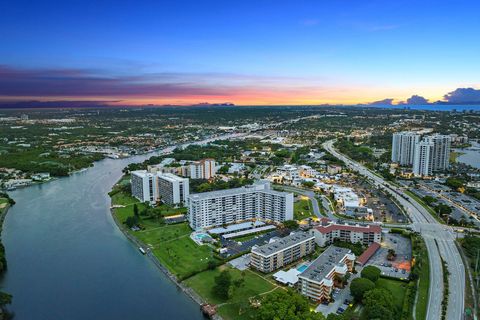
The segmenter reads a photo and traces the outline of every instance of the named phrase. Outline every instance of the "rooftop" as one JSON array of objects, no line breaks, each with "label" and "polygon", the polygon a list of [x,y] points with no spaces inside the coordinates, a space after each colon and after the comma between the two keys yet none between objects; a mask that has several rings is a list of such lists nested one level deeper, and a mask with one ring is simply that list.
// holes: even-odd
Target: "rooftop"
[{"label": "rooftop", "polygon": [[236,188],[221,190],[199,193],[192,194],[188,197],[192,200],[199,200],[204,199],[221,197],[226,196],[239,194],[243,193],[262,192],[279,195],[285,195],[289,193],[272,190],[270,189],[269,184],[265,183],[261,184],[257,184]]},{"label": "rooftop", "polygon": [[328,219],[321,219],[321,225],[314,228],[322,233],[326,233],[337,230],[341,230],[357,232],[370,232],[381,233],[381,226],[373,224],[360,224],[336,223]]},{"label": "rooftop", "polygon": [[341,261],[346,255],[351,253],[350,249],[333,246],[330,246],[303,272],[299,276],[319,283],[332,271],[334,267],[345,264]]},{"label": "rooftop", "polygon": [[264,256],[269,256],[305,241],[316,238],[314,236],[309,234],[306,232],[297,232],[268,244],[258,247],[252,248],[252,252]]}]

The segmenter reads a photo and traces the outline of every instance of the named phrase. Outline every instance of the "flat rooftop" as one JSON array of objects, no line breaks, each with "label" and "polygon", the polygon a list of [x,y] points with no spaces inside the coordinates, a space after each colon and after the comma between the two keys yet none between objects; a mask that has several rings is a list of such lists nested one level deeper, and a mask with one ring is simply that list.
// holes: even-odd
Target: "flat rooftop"
[{"label": "flat rooftop", "polygon": [[282,251],[299,243],[310,239],[314,239],[315,237],[306,232],[295,232],[288,236],[282,238],[271,243],[252,249],[252,252],[259,254],[263,256],[270,256],[278,252]]},{"label": "flat rooftop", "polygon": [[332,271],[334,267],[338,265],[342,265],[341,261],[345,255],[351,253],[350,249],[337,247],[335,246],[330,246],[315,260],[311,264],[306,270],[299,275],[299,276],[319,283]]},{"label": "flat rooftop", "polygon": [[269,189],[266,185],[258,184],[236,188],[221,190],[207,192],[201,193],[190,194],[189,198],[193,200],[198,200],[221,197],[245,193],[262,192],[272,194],[280,195],[282,196],[290,193],[277,191]]},{"label": "flat rooftop", "polygon": [[219,234],[228,233],[251,228],[255,228],[260,227],[265,225],[265,223],[261,221],[257,221],[251,222],[253,221],[249,221],[247,222],[239,223],[226,226],[227,227],[223,227],[213,228],[208,230],[208,233],[213,234]]}]

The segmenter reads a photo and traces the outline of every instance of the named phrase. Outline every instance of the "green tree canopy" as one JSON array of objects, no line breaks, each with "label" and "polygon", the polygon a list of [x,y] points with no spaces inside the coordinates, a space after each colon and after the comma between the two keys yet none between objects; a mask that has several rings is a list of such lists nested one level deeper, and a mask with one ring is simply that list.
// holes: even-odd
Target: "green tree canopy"
[{"label": "green tree canopy", "polygon": [[366,266],[361,272],[361,277],[364,278],[371,280],[372,282],[376,282],[379,278],[381,273],[381,270],[378,268],[374,266]]},{"label": "green tree canopy", "polygon": [[362,301],[366,292],[375,288],[375,284],[370,280],[365,278],[357,278],[351,281],[350,290],[352,295],[356,301]]},{"label": "green tree canopy", "polygon": [[363,300],[364,307],[364,314],[367,319],[392,320],[398,319],[397,311],[394,304],[394,300],[391,292],[385,289],[374,289],[365,293]]},{"label": "green tree canopy", "polygon": [[220,298],[225,299],[225,300],[229,298],[231,292],[230,288],[232,284],[232,277],[229,271],[227,270],[223,270],[219,275],[215,277],[214,281],[215,283],[213,287],[212,288],[213,293]]},{"label": "green tree canopy", "polygon": [[310,305],[307,299],[294,291],[279,290],[271,294],[266,295],[263,299],[260,307],[255,314],[255,320],[271,320],[273,319],[278,320],[325,320],[324,316],[320,313],[316,313],[310,309]]}]

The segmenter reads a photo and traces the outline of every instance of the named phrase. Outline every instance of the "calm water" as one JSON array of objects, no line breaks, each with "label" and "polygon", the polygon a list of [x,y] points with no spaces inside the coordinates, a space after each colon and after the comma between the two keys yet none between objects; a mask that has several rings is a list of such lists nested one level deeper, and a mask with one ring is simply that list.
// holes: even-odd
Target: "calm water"
[{"label": "calm water", "polygon": [[167,278],[123,236],[112,220],[109,210],[110,200],[107,193],[120,177],[122,168],[129,162],[143,160],[144,156],[130,159],[118,160],[108,159],[97,163],[90,169],[56,181],[10,192],[17,204],[10,209],[4,224],[3,239],[6,249],[9,270],[1,282],[3,289],[15,296],[10,310],[14,311],[18,320],[55,319],[202,319],[198,305],[176,289],[175,285]]},{"label": "calm water", "polygon": [[457,161],[467,164],[473,167],[478,168],[480,169],[480,143],[472,142],[472,147],[476,148],[474,149],[456,149],[455,151],[463,153],[457,158]]}]

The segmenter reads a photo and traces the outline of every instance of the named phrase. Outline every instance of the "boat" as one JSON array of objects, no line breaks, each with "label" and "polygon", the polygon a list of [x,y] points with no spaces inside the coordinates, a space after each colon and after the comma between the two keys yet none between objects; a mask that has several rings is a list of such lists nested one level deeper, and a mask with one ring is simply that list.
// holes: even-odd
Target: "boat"
[{"label": "boat", "polygon": [[143,254],[145,255],[146,253],[146,251],[141,247],[139,247],[139,251]]}]

